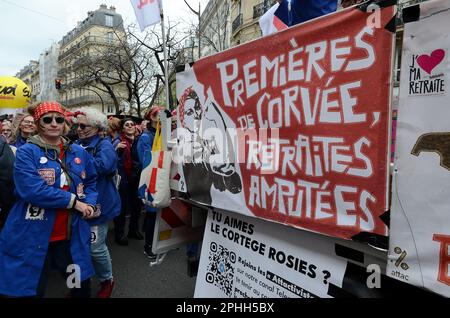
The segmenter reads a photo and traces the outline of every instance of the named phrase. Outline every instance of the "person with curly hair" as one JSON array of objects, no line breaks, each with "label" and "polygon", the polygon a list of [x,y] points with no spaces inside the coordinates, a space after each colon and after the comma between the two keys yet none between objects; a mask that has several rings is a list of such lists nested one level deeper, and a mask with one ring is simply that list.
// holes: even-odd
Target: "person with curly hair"
[{"label": "person with curly hair", "polygon": [[100,281],[100,289],[96,296],[99,298],[110,298],[116,283],[113,278],[112,264],[110,254],[106,243],[108,230],[108,223],[120,214],[120,208],[121,204],[120,197],[115,185],[114,179],[117,169],[117,156],[111,143],[107,139],[100,137],[100,132],[105,131],[107,126],[107,119],[105,115],[95,108],[85,107],[75,112],[76,117],[73,120],[73,127],[77,133],[79,138],[76,142],[89,152],[93,156],[98,178],[97,183],[98,200],[97,201],[97,218],[90,220],[92,240],[91,245],[91,254],[96,274]]}]

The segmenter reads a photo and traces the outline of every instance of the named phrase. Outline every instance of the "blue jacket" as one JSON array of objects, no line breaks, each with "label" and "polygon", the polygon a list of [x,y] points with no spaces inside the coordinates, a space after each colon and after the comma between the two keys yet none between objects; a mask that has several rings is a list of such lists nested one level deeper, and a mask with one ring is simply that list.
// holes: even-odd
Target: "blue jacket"
[{"label": "blue jacket", "polygon": [[106,137],[104,138],[107,140],[111,143],[115,142],[120,136],[120,134],[118,133],[114,133],[114,137],[113,137],[110,135],[109,135]]},{"label": "blue jacket", "polygon": [[[69,191],[65,191],[60,188],[61,176],[61,166],[57,159],[57,151],[37,144],[36,137],[32,137],[27,144],[18,149],[14,169],[14,178],[18,200],[11,210],[4,228],[0,235],[0,294],[16,297],[36,296],[36,291],[47,253],[50,238],[53,228],[57,210],[69,207],[76,194],[79,200],[92,205],[96,205],[97,199],[96,185],[97,175],[92,157],[80,145],[72,145],[65,143],[65,156],[63,162],[69,175]],[[72,259],[81,269],[81,282],[94,275],[90,251],[90,225],[78,212],[70,211],[70,220],[69,235]]]},{"label": "blue jacket", "polygon": [[23,136],[18,136],[17,140],[16,141],[16,142],[12,145],[18,149],[19,148],[27,143],[27,139],[22,137]]},{"label": "blue jacket", "polygon": [[100,211],[100,215],[98,218],[90,220],[89,223],[93,226],[106,223],[120,214],[121,204],[119,193],[115,186],[113,178],[117,170],[117,156],[111,143],[111,142],[97,135],[86,140],[80,140],[76,142],[93,156],[98,179],[97,180],[97,190],[98,194],[97,207]]},{"label": "blue jacket", "polygon": [[152,149],[153,143],[156,133],[156,129],[152,127],[150,131],[145,130],[140,137],[138,141],[137,148],[138,156],[141,167],[141,170],[145,169],[151,162],[152,158]]},{"label": "blue jacket", "polygon": [[[144,131],[140,137],[137,145],[137,149],[139,160],[141,167],[141,171],[147,167],[151,163],[152,157],[152,147],[156,132],[156,129],[152,127],[150,131]],[[138,194],[140,198],[144,198],[144,192],[147,190],[144,188],[142,189],[138,189]],[[145,208],[147,212],[156,212],[157,209],[146,205]]]},{"label": "blue jacket", "polygon": [[289,0],[283,0],[274,14],[289,27],[324,15],[336,11],[337,7],[337,0],[292,0],[290,6],[291,4],[291,10],[289,10]]}]

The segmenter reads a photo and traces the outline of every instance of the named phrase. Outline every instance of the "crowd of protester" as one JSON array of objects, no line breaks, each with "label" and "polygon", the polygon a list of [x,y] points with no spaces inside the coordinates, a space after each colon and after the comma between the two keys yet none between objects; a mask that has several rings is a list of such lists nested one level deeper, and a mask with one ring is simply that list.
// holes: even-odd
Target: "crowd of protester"
[{"label": "crowd of protester", "polygon": [[[8,297],[44,297],[50,268],[56,267],[65,279],[70,275],[68,268],[72,263],[79,266],[81,286],[71,289],[67,297],[91,297],[91,277],[97,276],[101,284],[97,297],[109,298],[115,286],[112,264],[107,242],[109,224],[113,221],[115,243],[121,246],[127,246],[130,240],[142,240],[144,253],[154,262],[156,255],[151,251],[156,217],[156,209],[143,205],[138,195],[138,188],[141,171],[150,164],[152,146],[158,123],[161,107],[151,107],[141,123],[134,118],[107,117],[95,108],[84,107],[70,112],[58,103],[49,101],[30,106],[27,113],[10,116],[0,122],[0,234],[0,295]],[[139,225],[141,211],[145,211],[144,223]]]}]

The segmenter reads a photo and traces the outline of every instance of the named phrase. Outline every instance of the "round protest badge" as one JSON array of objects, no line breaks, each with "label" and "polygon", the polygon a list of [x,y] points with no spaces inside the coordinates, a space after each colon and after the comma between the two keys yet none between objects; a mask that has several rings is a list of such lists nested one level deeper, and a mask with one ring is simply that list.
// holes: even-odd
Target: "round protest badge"
[{"label": "round protest badge", "polygon": [[81,163],[81,159],[77,157],[77,158],[74,159],[74,162],[78,165],[82,164]]},{"label": "round protest badge", "polygon": [[40,160],[40,164],[44,164],[48,162],[48,159],[45,157],[41,157]]},{"label": "round protest badge", "polygon": [[87,172],[83,171],[81,173],[81,178],[84,179],[86,178],[86,173]]}]

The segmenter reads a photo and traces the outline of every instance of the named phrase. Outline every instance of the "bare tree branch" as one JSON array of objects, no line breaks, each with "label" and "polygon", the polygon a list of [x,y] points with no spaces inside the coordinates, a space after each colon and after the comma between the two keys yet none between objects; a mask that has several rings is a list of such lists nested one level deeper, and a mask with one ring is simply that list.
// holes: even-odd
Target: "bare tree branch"
[{"label": "bare tree branch", "polygon": [[194,10],[189,4],[186,0],[184,0],[185,3],[188,7],[195,15],[199,16],[200,13],[199,12]]}]

